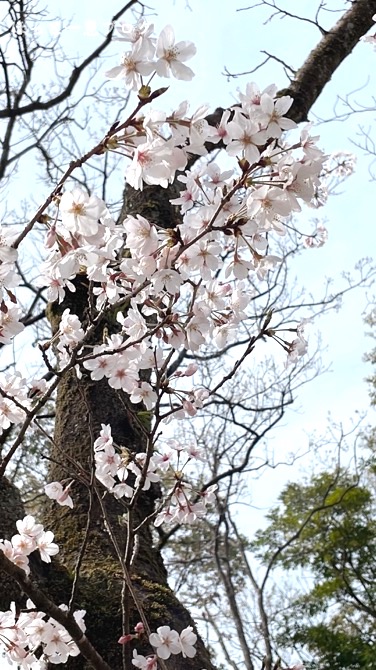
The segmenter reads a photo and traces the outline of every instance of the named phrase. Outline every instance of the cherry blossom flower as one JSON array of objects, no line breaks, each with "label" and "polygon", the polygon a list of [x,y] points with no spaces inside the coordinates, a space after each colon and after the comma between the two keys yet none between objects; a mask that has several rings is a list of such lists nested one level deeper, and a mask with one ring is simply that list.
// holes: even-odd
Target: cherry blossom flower
[{"label": "cherry blossom flower", "polygon": [[146,657],[142,655],[138,654],[137,650],[133,650],[133,655],[132,664],[136,667],[142,670],[157,670],[157,656],[154,655]]},{"label": "cherry blossom flower", "polygon": [[141,382],[139,387],[134,389],[130,397],[130,401],[133,403],[137,403],[142,402],[145,406],[147,410],[151,410],[153,407],[157,399],[157,394],[153,390],[150,384],[146,382]]},{"label": "cherry blossom flower", "polygon": [[0,540],[0,549],[9,560],[23,570],[24,570],[27,575],[30,574],[29,562],[26,554],[17,551],[10,541],[6,540]]},{"label": "cherry blossom flower", "polygon": [[44,531],[37,537],[36,542],[37,547],[40,553],[41,558],[43,561],[48,563],[52,561],[50,557],[55,555],[59,552],[59,548],[57,544],[53,543],[54,535],[51,531]]},{"label": "cherry blossom flower", "polygon": [[25,417],[25,411],[10,399],[2,397],[0,397],[0,433],[7,428],[12,424],[16,424],[24,422]]},{"label": "cherry blossom flower", "polygon": [[259,160],[260,152],[258,148],[265,144],[268,135],[263,131],[259,131],[259,127],[257,123],[248,119],[242,114],[236,110],[233,120],[227,125],[230,142],[227,147],[227,152],[232,156],[240,156],[245,158],[250,164],[255,163]]},{"label": "cherry blossom flower", "polygon": [[62,506],[67,506],[73,509],[73,503],[72,499],[69,494],[69,487],[64,489],[60,482],[52,482],[44,486],[44,490],[47,496],[52,499]]},{"label": "cherry blossom flower", "polygon": [[22,317],[22,312],[20,308],[3,304],[3,308],[0,312],[0,344],[9,344],[15,336],[24,330],[24,325],[19,321]]},{"label": "cherry blossom flower", "polygon": [[21,535],[17,534],[12,537],[11,542],[14,549],[16,553],[21,554],[27,556],[35,550],[35,539],[26,535]]},{"label": "cherry blossom flower", "polygon": [[[109,376],[112,364],[110,356],[103,355],[83,362],[83,366],[91,372],[91,378],[96,381],[102,379],[106,376]],[[100,345],[97,347],[95,347],[93,353],[98,354],[101,350],[104,351],[106,350],[106,345]]]},{"label": "cherry blossom flower", "polygon": [[0,225],[0,261],[6,263],[13,262],[17,259],[18,253],[16,249],[11,246],[15,240],[17,236],[12,232],[4,226]]},{"label": "cherry blossom flower", "polygon": [[[136,455],[135,460],[137,462],[130,462],[127,467],[132,472],[136,475],[135,485],[136,489],[141,480],[142,475],[142,471],[144,467],[146,460],[146,453],[140,453]],[[160,482],[160,477],[155,471],[158,465],[155,463],[153,458],[150,458],[142,490],[149,490],[151,483]]]},{"label": "cherry blossom flower", "polygon": [[17,273],[14,265],[9,263],[0,263],[0,301],[9,294],[7,289],[12,289],[16,287],[20,284],[21,278]]},{"label": "cherry blossom flower", "polygon": [[154,64],[147,60],[150,53],[150,48],[147,42],[140,37],[133,45],[132,50],[124,54],[121,64],[112,68],[105,73],[105,76],[111,79],[124,78],[126,87],[132,90],[139,90],[142,84],[142,76],[148,76],[154,71]]},{"label": "cherry blossom flower", "polygon": [[151,58],[154,54],[155,49],[153,45],[155,40],[151,37],[154,31],[154,25],[144,20],[140,20],[135,24],[130,24],[122,21],[117,28],[117,36],[113,37],[114,41],[125,41],[134,44],[138,42],[141,37],[143,43],[148,46],[148,54]]},{"label": "cherry blossom flower", "polygon": [[183,214],[194,206],[195,202],[199,195],[200,191],[196,178],[193,173],[186,176],[182,175],[178,177],[179,181],[186,184],[186,189],[181,191],[180,196],[177,198],[169,200],[173,205],[181,205],[181,211]]},{"label": "cherry blossom flower", "polygon": [[270,95],[264,94],[261,98],[260,105],[262,113],[266,115],[267,119],[266,128],[268,136],[277,138],[281,137],[283,131],[289,130],[297,127],[296,123],[283,115],[290,109],[293,102],[293,98],[289,96],[283,96],[274,100]]},{"label": "cherry blossom flower", "polygon": [[108,445],[113,445],[113,440],[111,430],[111,426],[108,424],[101,424],[101,429],[99,437],[95,440],[94,445],[94,451],[99,451],[104,448]]},{"label": "cherry blossom flower", "polygon": [[79,189],[74,189],[73,191],[64,193],[61,198],[60,203],[60,212],[62,216],[63,223],[66,228],[74,233],[77,232],[86,235],[94,235],[98,230],[98,219],[105,213],[106,207],[103,201],[95,195],[90,196]]},{"label": "cherry blossom flower", "polygon": [[137,387],[139,379],[138,375],[137,368],[134,364],[130,363],[129,359],[126,353],[112,356],[112,364],[108,383],[112,388],[121,389],[131,395],[136,387]]},{"label": "cherry blossom flower", "polygon": [[195,55],[196,51],[196,47],[192,42],[186,41],[175,43],[175,37],[173,28],[168,24],[161,32],[157,41],[156,54],[158,59],[155,65],[156,73],[162,77],[170,77],[171,73],[175,78],[188,81],[192,79],[194,75],[193,71],[183,63]]},{"label": "cherry blossom flower", "polygon": [[157,657],[167,660],[171,654],[179,654],[181,649],[178,631],[173,630],[168,626],[162,626],[157,628],[157,632],[149,635],[149,641],[152,646],[156,648]]},{"label": "cherry blossom flower", "polygon": [[123,223],[126,233],[126,243],[131,252],[139,256],[149,255],[153,253],[157,250],[159,242],[157,232],[154,226],[149,223],[149,221],[140,215],[136,215],[138,217],[128,216],[124,219]]},{"label": "cherry blossom flower", "polygon": [[76,314],[71,314],[69,309],[65,309],[62,315],[59,327],[60,337],[60,344],[65,345],[72,347],[76,345],[84,336],[84,332],[81,326],[81,323],[79,319]]},{"label": "cherry blossom flower", "polygon": [[183,657],[193,658],[196,654],[196,650],[194,646],[197,640],[197,635],[193,632],[193,628],[190,626],[183,630],[180,634],[180,638],[179,640]]},{"label": "cherry blossom flower", "polygon": [[215,163],[209,163],[206,167],[204,175],[207,180],[204,184],[210,189],[214,189],[220,187],[222,187],[226,184],[228,184],[228,180],[233,176],[234,172],[233,170],[227,170],[222,172],[219,166]]},{"label": "cherry blossom flower", "polygon": [[156,293],[160,293],[164,288],[168,293],[175,294],[179,293],[180,286],[182,282],[182,280],[178,272],[172,269],[164,269],[156,271],[152,278],[152,282]]},{"label": "cherry blossom flower", "polygon": [[23,520],[17,520],[16,525],[17,529],[20,535],[24,535],[33,539],[39,536],[43,531],[43,525],[35,522],[35,518],[31,515],[26,515]]},{"label": "cherry blossom flower", "polygon": [[258,85],[254,82],[248,82],[246,85],[246,90],[245,94],[238,90],[238,96],[244,110],[250,115],[254,116],[261,124],[266,120],[261,109],[261,101],[263,96],[267,95],[272,98],[275,98],[278,89],[276,85],[272,84],[267,87],[262,91],[260,89]]},{"label": "cherry blossom flower", "polygon": [[142,190],[143,182],[153,185],[154,184],[167,188],[169,182],[173,181],[175,174],[177,170],[183,170],[187,163],[187,159],[183,150],[174,146],[161,138],[157,138],[153,141],[138,145],[134,152],[132,163],[126,171],[126,180],[132,187],[138,190]]},{"label": "cherry blossom flower", "polygon": [[97,468],[101,470],[107,474],[110,474],[113,478],[116,474],[118,469],[121,463],[121,457],[116,452],[112,445],[107,445],[100,451],[95,451],[95,460]]},{"label": "cherry blossom flower", "polygon": [[297,338],[295,338],[289,346],[289,352],[287,360],[286,365],[290,364],[294,364],[298,359],[307,353],[308,347],[308,342],[304,338],[302,334],[300,333]]},{"label": "cherry blossom flower", "polygon": [[212,485],[199,494],[202,496],[206,503],[210,504],[214,503],[216,498],[215,494],[218,489],[218,485]]},{"label": "cherry blossom flower", "polygon": [[290,214],[291,208],[286,196],[282,190],[276,187],[270,187],[266,185],[253,190],[247,200],[248,214],[250,217],[257,216],[259,223],[267,229],[271,226],[276,226],[276,216],[286,217]]}]

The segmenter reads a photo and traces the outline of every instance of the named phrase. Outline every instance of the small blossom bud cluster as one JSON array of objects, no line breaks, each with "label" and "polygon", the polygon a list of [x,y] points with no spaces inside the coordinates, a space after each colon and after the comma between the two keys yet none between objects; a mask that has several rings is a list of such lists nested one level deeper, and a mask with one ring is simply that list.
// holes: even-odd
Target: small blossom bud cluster
[{"label": "small blossom bud cluster", "polygon": [[157,527],[164,523],[193,524],[197,519],[205,516],[207,512],[207,506],[215,503],[215,493],[218,489],[217,485],[208,486],[204,491],[196,491],[189,482],[184,481],[183,474],[189,464],[194,460],[204,460],[202,451],[194,444],[183,446],[176,440],[168,440],[166,445],[170,448],[162,454],[156,452],[152,458],[161,472],[172,475],[175,481],[172,491],[167,496],[167,501],[164,507],[157,515],[154,523]]},{"label": "small blossom bud cluster", "polygon": [[42,560],[47,563],[51,562],[51,557],[57,554],[59,550],[58,545],[53,542],[54,534],[50,531],[44,531],[43,525],[35,522],[35,518],[30,515],[26,515],[23,520],[19,520],[15,523],[19,534],[14,535],[10,540],[0,540],[0,549],[10,561],[25,571],[26,575],[30,573],[28,556],[33,552],[38,550]]},{"label": "small blossom bud cluster", "polygon": [[144,624],[142,622],[138,622],[135,626],[134,628],[134,632],[132,635],[131,633],[123,635],[119,638],[118,643],[124,645],[122,644],[127,644],[129,641],[142,638],[144,636],[145,632]]},{"label": "small blossom bud cluster", "polygon": [[311,236],[306,236],[303,240],[303,245],[307,248],[318,248],[324,245],[327,239],[328,235],[327,229],[323,226],[319,225]]},{"label": "small blossom bud cluster", "polygon": [[[215,500],[216,485],[210,486],[203,492],[196,493],[188,482],[178,481],[175,485],[173,494],[169,496],[168,502],[164,509],[158,513],[154,522],[155,526],[159,526],[165,523],[193,524],[199,518],[203,518],[207,513],[207,505],[213,504]],[[200,500],[196,503],[195,499],[199,496]]]},{"label": "small blossom bud cluster", "polygon": [[[13,602],[9,611],[0,612],[0,648],[5,650],[9,661],[24,669],[44,667],[47,663],[57,664],[66,663],[69,657],[79,655],[79,649],[65,629],[54,619],[37,610],[29,599],[26,604],[26,609],[17,615]],[[81,630],[85,632],[85,624],[83,619],[85,614],[85,610],[78,610],[73,615]],[[60,609],[67,611],[66,605],[60,605]],[[39,655],[34,655],[37,650]]]}]

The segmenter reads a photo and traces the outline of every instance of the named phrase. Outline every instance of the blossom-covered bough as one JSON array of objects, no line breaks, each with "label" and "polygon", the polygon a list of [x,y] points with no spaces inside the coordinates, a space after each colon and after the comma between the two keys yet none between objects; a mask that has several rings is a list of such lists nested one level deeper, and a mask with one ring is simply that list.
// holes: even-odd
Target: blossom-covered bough
[{"label": "blossom-covered bough", "polygon": [[[46,256],[39,283],[46,288],[52,337],[39,344],[40,357],[48,372],[44,378],[27,381],[19,371],[4,374],[0,381],[0,427],[19,426],[19,434],[0,465],[2,477],[29,426],[57,389],[56,427],[45,494],[58,508],[46,501],[44,515],[47,531],[29,515],[16,522],[18,533],[1,540],[0,568],[16,581],[27,600],[17,593],[17,604],[0,613],[0,643],[11,660],[26,668],[53,662],[80,668],[79,651],[93,668],[117,667],[119,656],[102,660],[107,641],[93,637],[97,652],[85,636],[84,609],[89,612],[89,638],[101,613],[101,600],[119,595],[112,621],[118,621],[119,630],[108,629],[113,639],[119,639],[124,667],[153,668],[213,668],[212,662],[188,614],[169,589],[162,559],[153,544],[153,528],[174,523],[194,524],[215,504],[216,483],[191,480],[191,463],[203,457],[197,444],[183,444],[166,437],[165,423],[198,415],[215,392],[233,378],[261,340],[272,340],[286,352],[287,364],[293,363],[308,350],[302,325],[273,325],[273,310],[266,310],[257,328],[251,321],[253,298],[248,279],[261,284],[283,260],[269,251],[272,238],[284,236],[292,215],[322,202],[326,198],[325,174],[334,175],[308,124],[300,130],[291,115],[293,97],[280,94],[274,84],[263,90],[249,82],[232,107],[218,113],[214,124],[205,106],[190,114],[186,101],[170,112],[156,108],[167,88],[159,87],[158,77],[190,80],[194,73],[185,63],[196,53],[193,43],[176,41],[172,26],[167,26],[155,38],[153,25],[143,21],[134,26],[121,24],[117,38],[127,44],[120,63],[106,72],[109,79],[122,79],[139,100],[126,120],[113,125],[103,139],[84,156],[73,161],[38,212],[17,237],[2,228],[0,240],[1,277],[0,342],[7,345],[24,327],[14,291],[20,281],[16,270],[17,252],[35,225],[44,225]],[[102,198],[68,184],[73,171],[94,156],[104,156],[108,151],[123,155],[128,191],[176,188],[175,198],[168,198],[177,215],[176,220],[153,220],[134,210],[115,220]],[[196,363],[187,363],[182,351],[192,358],[206,351],[220,351],[236,341],[243,341],[241,354],[224,377],[206,388],[195,384]],[[301,240],[306,247],[321,246],[327,238],[323,227]],[[208,148],[221,147],[227,154],[226,166],[207,161]],[[61,548],[58,581],[54,580],[51,559]],[[342,156],[337,162],[339,172],[350,167]],[[70,593],[69,601],[60,605],[62,592]],[[98,590],[93,598],[92,581]],[[34,584],[39,578],[41,591]]]}]

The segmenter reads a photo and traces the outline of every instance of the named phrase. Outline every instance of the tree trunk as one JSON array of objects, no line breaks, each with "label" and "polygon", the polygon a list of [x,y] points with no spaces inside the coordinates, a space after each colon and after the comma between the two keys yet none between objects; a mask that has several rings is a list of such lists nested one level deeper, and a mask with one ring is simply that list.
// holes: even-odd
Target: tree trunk
[{"label": "tree trunk", "polygon": [[[48,570],[48,590],[55,602],[68,604],[79,558],[80,562],[79,575],[74,600],[74,609],[86,609],[87,635],[99,652],[114,670],[124,667],[131,668],[131,648],[137,648],[138,653],[148,654],[153,652],[146,640],[123,648],[116,642],[123,632],[132,632],[134,625],[141,619],[128,588],[122,602],[123,572],[108,531],[109,526],[122,556],[126,548],[127,531],[123,518],[126,507],[107,492],[100,501],[93,488],[93,442],[98,437],[102,423],[111,425],[114,441],[135,453],[145,451],[145,439],[141,429],[136,425],[128,408],[129,401],[124,393],[112,389],[105,380],[94,382],[86,373],[80,379],[72,368],[60,381],[57,393],[54,443],[50,454],[49,481],[75,479],[72,494],[75,506],[73,510],[53,504],[49,505],[45,515],[45,527],[52,530],[60,547],[60,568]],[[152,529],[147,522],[139,532],[137,554],[130,570],[131,584],[152,631],[165,624],[179,631],[188,626],[195,626],[189,613],[177,599],[168,584],[167,575],[160,552],[154,547]],[[140,213],[164,227],[174,227],[179,217],[178,209],[170,205],[169,199],[177,196],[176,188],[164,190],[159,187],[148,187],[142,193],[126,188],[120,222],[129,211],[134,215]],[[81,276],[76,283],[76,293],[68,293],[62,304],[53,303],[49,306],[48,315],[53,333],[57,332],[61,315],[67,307],[83,321],[87,320],[88,296],[88,280]],[[200,638],[196,644],[197,654],[193,659],[183,658],[180,654],[171,657],[166,663],[168,668],[190,670],[215,670]],[[155,484],[150,490],[141,494],[132,513],[134,527],[153,512],[159,489]],[[68,668],[89,668],[83,657],[69,658]],[[90,344],[102,342],[104,324],[100,324]]]}]

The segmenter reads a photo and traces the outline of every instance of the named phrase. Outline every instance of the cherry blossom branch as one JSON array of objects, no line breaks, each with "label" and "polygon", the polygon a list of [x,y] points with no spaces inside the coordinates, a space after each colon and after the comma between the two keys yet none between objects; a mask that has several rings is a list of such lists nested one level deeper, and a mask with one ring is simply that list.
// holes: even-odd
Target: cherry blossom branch
[{"label": "cherry blossom branch", "polygon": [[[121,130],[127,128],[131,123],[134,118],[142,108],[164,93],[168,89],[162,88],[139,100],[138,104],[134,110],[122,124],[116,122],[109,130],[101,141],[84,155],[77,159],[71,162],[69,166],[64,173],[56,186],[44,202],[39,208],[28,224],[16,239],[12,246],[16,249],[27,235],[33,228],[35,223],[39,222],[48,206],[53,202],[54,198],[60,194],[62,186],[76,169],[82,167],[88,160],[94,156],[104,154],[107,150],[109,140]],[[132,0],[131,4],[139,0]]]},{"label": "cherry blossom branch", "polygon": [[9,560],[1,550],[0,552],[0,569],[14,579],[18,584],[26,595],[31,599],[35,606],[62,625],[69,634],[79,649],[82,654],[92,665],[95,670],[112,670],[92,645],[77,623],[72,614],[61,609],[46,595],[38,588],[22,569]]},{"label": "cherry blossom branch", "polygon": [[297,123],[307,120],[309,112],[315,102],[334,73],[343,61],[353,50],[357,45],[361,37],[365,35],[374,25],[373,17],[376,12],[376,0],[358,0],[351,4],[350,8],[328,32],[322,38],[318,44],[312,51],[303,65],[298,71],[295,78],[287,88],[281,91],[281,95],[291,95],[294,100],[289,116]]}]

